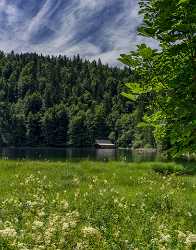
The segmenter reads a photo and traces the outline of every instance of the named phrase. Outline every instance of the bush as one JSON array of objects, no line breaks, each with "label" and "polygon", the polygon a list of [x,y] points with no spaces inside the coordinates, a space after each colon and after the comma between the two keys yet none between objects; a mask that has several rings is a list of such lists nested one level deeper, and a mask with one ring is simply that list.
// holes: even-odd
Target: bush
[{"label": "bush", "polygon": [[185,172],[185,168],[180,164],[172,163],[163,163],[159,162],[161,163],[153,163],[152,168],[154,171],[162,174],[173,174],[171,173],[181,174]]}]

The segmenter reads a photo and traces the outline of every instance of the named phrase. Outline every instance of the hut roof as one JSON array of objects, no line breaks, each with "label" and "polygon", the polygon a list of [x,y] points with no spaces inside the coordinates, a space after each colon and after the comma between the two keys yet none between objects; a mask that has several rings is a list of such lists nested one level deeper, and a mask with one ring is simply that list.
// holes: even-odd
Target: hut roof
[{"label": "hut roof", "polygon": [[103,140],[99,139],[101,140],[96,140],[96,144],[99,145],[114,145],[114,143],[113,143],[109,140]]}]

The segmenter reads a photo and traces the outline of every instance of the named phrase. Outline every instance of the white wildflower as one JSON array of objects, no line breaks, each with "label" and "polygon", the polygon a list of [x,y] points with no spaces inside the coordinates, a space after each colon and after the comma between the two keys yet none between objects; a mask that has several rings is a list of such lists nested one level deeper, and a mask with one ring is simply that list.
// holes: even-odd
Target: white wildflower
[{"label": "white wildflower", "polygon": [[181,240],[185,239],[186,238],[186,234],[179,230],[178,233],[178,239]]},{"label": "white wildflower", "polygon": [[73,183],[77,185],[79,185],[80,181],[78,177],[76,177],[73,179]]},{"label": "white wildflower", "polygon": [[171,236],[169,234],[163,235],[165,234],[161,234],[161,237],[160,242],[169,242],[171,240]]},{"label": "white wildflower", "polygon": [[76,246],[75,250],[83,250],[88,249],[88,245],[86,243],[82,242],[78,242]]},{"label": "white wildflower", "polygon": [[35,230],[41,228],[43,226],[43,222],[39,221],[34,221],[32,225],[32,229]]},{"label": "white wildflower", "polygon": [[192,243],[196,243],[196,234],[192,234],[192,233],[188,235],[185,242],[187,245],[191,245]]},{"label": "white wildflower", "polygon": [[69,228],[69,223],[65,222],[64,224],[63,222],[62,229],[63,230],[68,230]]},{"label": "white wildflower", "polygon": [[74,228],[75,226],[76,228],[76,223],[77,225],[76,221],[73,220],[69,222],[70,227]]},{"label": "white wildflower", "polygon": [[25,244],[21,243],[18,243],[17,247],[19,248],[17,249],[24,250],[29,250],[29,248],[27,248]]},{"label": "white wildflower", "polygon": [[99,238],[101,237],[101,234],[98,229],[94,228],[90,226],[86,227],[85,227],[81,230],[84,236],[86,237],[91,236],[95,236]]},{"label": "white wildflower", "polygon": [[7,228],[0,230],[0,236],[4,238],[14,238],[17,234],[16,230],[13,228],[8,228],[7,226]]},{"label": "white wildflower", "polygon": [[108,182],[105,178],[104,183],[105,184],[109,183]]},{"label": "white wildflower", "polygon": [[66,210],[67,208],[68,210],[69,205],[67,201],[65,200],[61,202],[62,208]]},{"label": "white wildflower", "polygon": [[44,211],[40,211],[38,214],[39,217],[41,217],[45,216],[45,212]]},{"label": "white wildflower", "polygon": [[26,206],[31,207],[32,207],[32,202],[30,201],[26,201]]}]

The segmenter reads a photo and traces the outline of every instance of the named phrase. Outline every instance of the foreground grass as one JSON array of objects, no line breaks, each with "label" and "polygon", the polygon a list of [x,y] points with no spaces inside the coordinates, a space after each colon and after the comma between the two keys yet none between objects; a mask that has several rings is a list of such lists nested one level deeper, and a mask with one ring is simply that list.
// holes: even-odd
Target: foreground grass
[{"label": "foreground grass", "polygon": [[[17,249],[24,250],[31,249],[35,250],[42,249],[50,250],[57,249],[163,249],[195,249],[196,235],[196,175],[186,175],[171,173],[171,163],[169,167],[170,172],[156,171],[168,167],[164,164],[143,163],[131,164],[116,162],[106,163],[84,162],[77,163],[65,162],[41,162],[19,161],[2,161],[0,163],[0,249],[7,249],[12,250]],[[181,170],[178,166],[174,169]]]}]

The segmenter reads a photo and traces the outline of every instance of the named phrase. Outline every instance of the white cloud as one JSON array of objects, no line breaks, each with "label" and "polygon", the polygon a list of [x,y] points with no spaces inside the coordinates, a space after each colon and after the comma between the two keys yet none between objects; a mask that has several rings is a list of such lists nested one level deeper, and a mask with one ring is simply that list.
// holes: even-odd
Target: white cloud
[{"label": "white cloud", "polygon": [[[14,50],[18,52],[36,52],[44,54],[65,54],[72,57],[75,54],[79,54],[84,57],[92,60],[101,58],[104,63],[117,64],[117,59],[121,53],[125,53],[135,48],[136,43],[147,40],[143,38],[139,38],[136,34],[136,30],[141,21],[141,17],[138,16],[138,7],[137,0],[68,0],[66,5],[64,0],[46,0],[44,4],[40,6],[37,12],[32,17],[31,13],[27,13],[22,8],[18,8],[16,4],[17,0],[13,0],[12,5],[5,0],[0,0],[0,21],[2,15],[6,15],[7,24],[5,27],[0,22],[0,30],[1,34],[0,41],[0,49],[7,51]],[[115,7],[118,8],[114,14],[111,9]],[[43,34],[42,29],[49,33]],[[44,34],[46,39],[41,39]],[[150,41],[153,46],[155,41]],[[36,42],[31,41],[36,38]],[[106,49],[102,49],[105,45]]]}]

